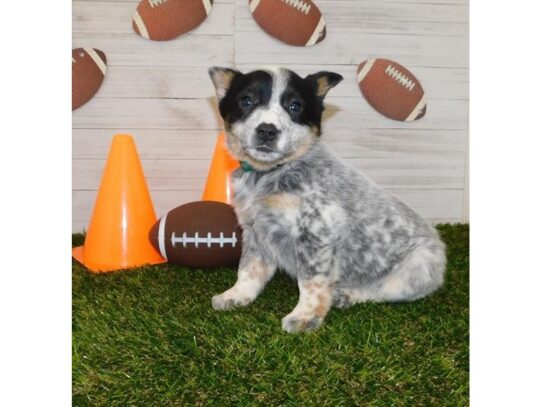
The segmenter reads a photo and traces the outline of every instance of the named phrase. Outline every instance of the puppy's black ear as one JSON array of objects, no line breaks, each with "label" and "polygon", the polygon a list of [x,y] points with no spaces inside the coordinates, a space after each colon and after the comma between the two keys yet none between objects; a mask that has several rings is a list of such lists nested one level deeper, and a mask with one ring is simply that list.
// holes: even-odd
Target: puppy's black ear
[{"label": "puppy's black ear", "polygon": [[227,68],[221,67],[211,67],[208,71],[210,77],[214,84],[216,92],[217,97],[219,102],[223,99],[227,92],[229,88],[234,77],[241,74],[241,73],[235,70]]},{"label": "puppy's black ear", "polygon": [[304,79],[312,83],[311,84],[318,98],[323,99],[327,95],[328,91],[334,87],[338,84],[343,80],[343,76],[339,74],[331,72],[323,71],[313,74],[309,75]]}]

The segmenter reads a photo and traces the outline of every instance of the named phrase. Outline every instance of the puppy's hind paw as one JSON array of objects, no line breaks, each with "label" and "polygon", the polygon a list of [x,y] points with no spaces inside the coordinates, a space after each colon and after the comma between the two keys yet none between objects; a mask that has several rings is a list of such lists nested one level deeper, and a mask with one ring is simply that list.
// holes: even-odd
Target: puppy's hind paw
[{"label": "puppy's hind paw", "polygon": [[305,317],[290,314],[282,319],[282,329],[289,333],[303,332],[315,330],[320,327],[323,321],[323,318],[317,316]]}]

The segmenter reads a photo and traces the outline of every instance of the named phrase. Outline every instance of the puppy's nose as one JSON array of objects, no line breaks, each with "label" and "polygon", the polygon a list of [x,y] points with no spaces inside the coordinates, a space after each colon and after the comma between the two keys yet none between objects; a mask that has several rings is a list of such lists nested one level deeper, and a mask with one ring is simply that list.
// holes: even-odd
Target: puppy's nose
[{"label": "puppy's nose", "polygon": [[279,131],[274,124],[266,123],[261,123],[256,129],[256,131],[258,138],[261,142],[269,142],[274,141],[277,137],[279,133]]}]

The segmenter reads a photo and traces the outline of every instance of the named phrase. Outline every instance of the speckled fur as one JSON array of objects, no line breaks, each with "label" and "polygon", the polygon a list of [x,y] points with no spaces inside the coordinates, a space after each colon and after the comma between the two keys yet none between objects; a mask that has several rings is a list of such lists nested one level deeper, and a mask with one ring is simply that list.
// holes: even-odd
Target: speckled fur
[{"label": "speckled fur", "polygon": [[225,309],[250,303],[262,290],[278,267],[297,280],[300,292],[299,302],[293,311],[282,320],[282,328],[290,333],[319,327],[331,306],[342,308],[364,301],[411,301],[432,293],[442,284],[445,267],[445,254],[444,245],[433,228],[409,207],[339,159],[326,148],[319,137],[312,137],[310,147],[300,156],[263,171],[244,172],[240,169],[234,173],[234,207],[243,230],[243,250],[237,284],[224,293],[213,298],[214,309]]}]

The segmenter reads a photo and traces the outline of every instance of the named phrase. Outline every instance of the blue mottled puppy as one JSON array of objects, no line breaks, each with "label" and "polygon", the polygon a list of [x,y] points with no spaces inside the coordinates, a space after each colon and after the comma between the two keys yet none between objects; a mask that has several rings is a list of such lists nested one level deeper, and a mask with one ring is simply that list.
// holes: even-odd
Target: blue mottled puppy
[{"label": "blue mottled puppy", "polygon": [[299,301],[293,311],[282,319],[282,328],[290,333],[318,328],[331,307],[346,307],[363,301],[411,301],[432,293],[442,284],[445,267],[445,249],[435,230],[410,208],[333,155],[320,141],[323,100],[328,91],[343,79],[338,73],[320,72],[302,78],[293,72],[283,69],[259,70],[245,74],[230,69],[214,67],[209,70],[217,95],[220,113],[224,120],[229,151],[243,164],[234,174],[234,207],[243,230],[243,249],[236,285],[212,299],[213,308],[222,310],[253,302],[279,267],[296,279],[299,289]]}]

